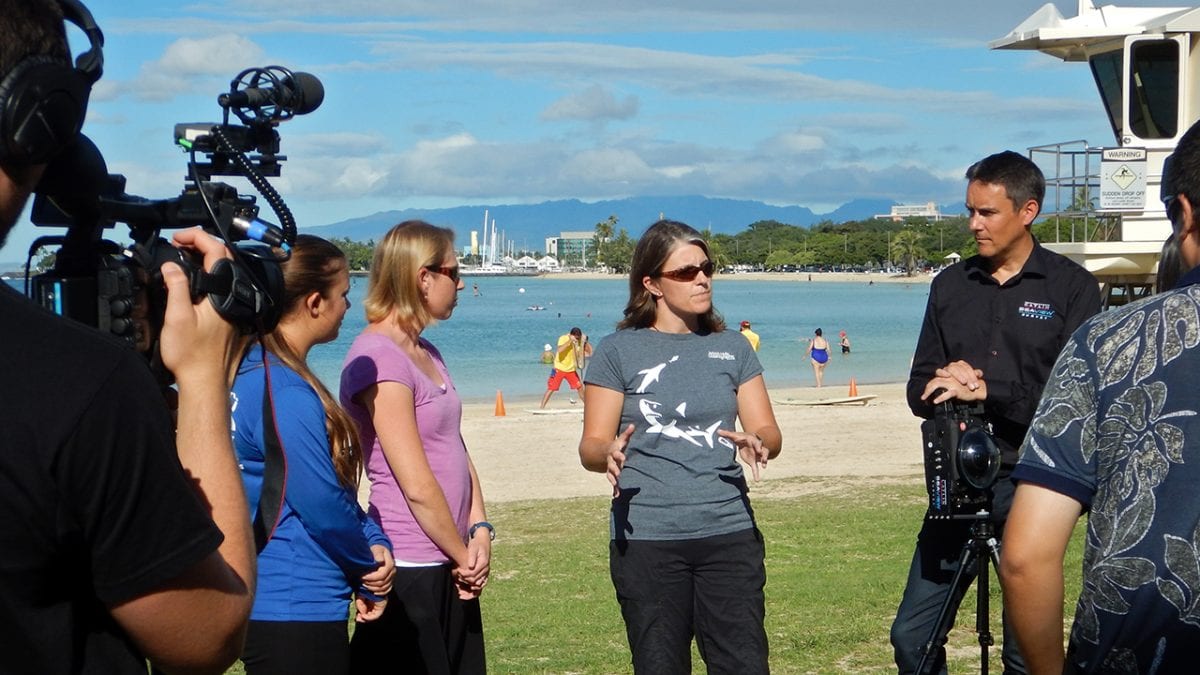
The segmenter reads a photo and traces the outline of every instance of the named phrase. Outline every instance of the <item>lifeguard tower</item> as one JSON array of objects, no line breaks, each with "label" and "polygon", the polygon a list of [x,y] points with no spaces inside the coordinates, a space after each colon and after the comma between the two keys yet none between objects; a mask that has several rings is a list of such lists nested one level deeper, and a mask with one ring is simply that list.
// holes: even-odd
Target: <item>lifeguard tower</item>
[{"label": "lifeguard tower", "polygon": [[1053,4],[1044,5],[1005,36],[990,43],[991,48],[1037,50],[1067,61],[1086,62],[1090,67],[1114,133],[1113,145],[1092,147],[1085,139],[1030,148],[1030,156],[1047,174],[1047,194],[1043,215],[1058,216],[1057,240],[1042,243],[1083,265],[1105,286],[1103,294],[1110,304],[1119,304],[1151,292],[1162,247],[1172,230],[1159,197],[1163,163],[1185,131],[1200,117],[1200,7],[1095,7],[1092,0],[1078,0],[1078,16],[1065,19]]}]

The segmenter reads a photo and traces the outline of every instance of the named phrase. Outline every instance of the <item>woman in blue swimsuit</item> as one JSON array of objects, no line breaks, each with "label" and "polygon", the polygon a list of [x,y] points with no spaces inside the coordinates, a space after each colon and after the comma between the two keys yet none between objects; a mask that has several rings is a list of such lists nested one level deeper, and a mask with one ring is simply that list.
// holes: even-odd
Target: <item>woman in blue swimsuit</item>
[{"label": "woman in blue swimsuit", "polygon": [[815,337],[810,340],[807,351],[813,366],[816,383],[816,387],[821,388],[823,380],[823,372],[829,358],[829,344],[822,336],[822,329],[818,327],[815,331]]}]

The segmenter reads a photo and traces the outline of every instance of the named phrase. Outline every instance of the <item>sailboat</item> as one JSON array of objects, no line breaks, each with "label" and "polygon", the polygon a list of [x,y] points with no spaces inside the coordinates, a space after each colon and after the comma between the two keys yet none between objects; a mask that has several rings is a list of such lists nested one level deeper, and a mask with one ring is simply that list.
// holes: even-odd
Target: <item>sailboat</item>
[{"label": "sailboat", "polygon": [[482,252],[479,265],[467,266],[460,266],[460,276],[536,276],[538,271],[513,267],[511,268],[497,261],[497,236],[495,220],[489,218],[489,212],[485,208],[483,227],[483,241]]}]

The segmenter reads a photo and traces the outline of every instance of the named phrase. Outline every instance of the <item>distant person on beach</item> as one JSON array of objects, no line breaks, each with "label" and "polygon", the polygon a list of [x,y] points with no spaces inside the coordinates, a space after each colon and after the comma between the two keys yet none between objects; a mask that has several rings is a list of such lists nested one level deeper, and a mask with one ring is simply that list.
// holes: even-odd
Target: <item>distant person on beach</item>
[{"label": "distant person on beach", "polygon": [[[1039,213],[1046,188],[1042,172],[1028,158],[1011,151],[988,156],[967,169],[966,209],[979,254],[946,268],[933,279],[907,387],[907,402],[915,415],[927,419],[934,417],[934,406],[946,401],[983,402],[985,419],[1002,454],[1000,474],[991,491],[990,519],[994,521],[997,540],[1002,537],[1014,489],[1009,477],[1056,357],[1075,329],[1101,307],[1097,280],[1079,265],[1040,246],[1029,230]],[[899,673],[914,673],[934,632],[941,603],[949,596],[954,612],[974,577],[974,569],[965,571],[960,588],[950,587],[964,546],[971,536],[967,519],[923,519],[906,585],[890,634]],[[1002,658],[1006,672],[1026,672],[1007,620],[1003,622]],[[934,653],[929,656],[930,672],[945,671],[945,634],[934,636]]]},{"label": "distant person on beach", "polygon": [[552,346],[547,342],[544,346],[541,356],[541,363],[548,365],[553,364],[554,358],[554,351]]},{"label": "distant person on beach", "polygon": [[476,297],[480,297],[481,295],[478,284],[477,283],[473,283],[473,295]]},{"label": "distant person on beach", "polygon": [[[261,513],[260,496],[264,490],[264,470],[271,455],[268,425],[275,424],[278,447],[286,462],[283,497],[276,521],[262,523],[269,536],[259,555],[257,590],[242,659],[247,673],[345,674],[349,672],[348,606],[353,597],[358,623],[381,616],[395,569],[389,543],[377,524],[358,507],[357,493],[362,457],[355,424],[305,363],[311,346],[335,340],[348,307],[349,280],[347,260],[337,246],[316,236],[297,235],[289,260],[283,264],[285,293],[282,316],[276,330],[246,347],[231,393],[233,439],[252,513]],[[268,380],[272,397],[263,402]],[[264,371],[264,345],[270,376]],[[264,406],[273,415],[264,418]]]},{"label": "distant person on beach", "polygon": [[410,220],[394,226],[376,247],[365,303],[368,325],[349,348],[341,378],[340,400],[359,426],[370,484],[369,511],[393,544],[396,567],[393,589],[382,618],[356,627],[351,644],[352,672],[392,672],[402,663],[404,671],[440,673],[485,673],[486,667],[479,598],[489,578],[493,526],[488,523],[478,477],[461,435],[462,404],[439,350],[420,335],[432,322],[450,319],[463,286],[455,254],[453,230]]},{"label": "distant person on beach", "polygon": [[[235,332],[207,300],[192,304],[186,275],[174,264],[162,265],[168,299],[158,353],[178,386],[177,425],[143,356],[92,327],[52,314],[0,282],[0,404],[4,425],[0,443],[0,553],[4,570],[0,577],[1,671],[46,673],[146,673],[147,661],[165,671],[219,672],[232,665],[240,653],[254,593],[255,557],[249,514],[229,434],[228,373]],[[8,108],[0,141],[0,245],[6,239],[51,160],[69,149],[85,116],[86,96],[99,71],[75,70],[68,47],[63,12],[76,25],[87,26],[92,47],[80,57],[80,65],[99,62],[101,36],[82,4],[39,0],[0,0],[0,72]],[[201,253],[206,270],[229,254],[223,244],[196,228],[175,232],[174,245]],[[40,88],[52,74],[56,84]]]},{"label": "distant person on beach", "polygon": [[817,328],[814,332],[814,337],[810,339],[806,350],[806,354],[810,359],[813,369],[817,388],[821,388],[823,384],[823,376],[824,370],[828,363],[830,354],[829,344],[823,337],[822,328]]},{"label": "distant person on beach", "polygon": [[[554,353],[553,368],[547,383],[547,387],[540,404],[540,408],[545,408],[553,393],[560,389],[564,379],[572,391],[579,391],[582,398],[582,382],[580,376],[586,364],[586,359],[592,355],[593,350],[588,338],[579,327],[572,327],[568,333],[559,337],[557,341],[557,349]],[[576,399],[572,397],[569,402],[574,403]]]},{"label": "distant person on beach", "polygon": [[726,328],[711,302],[713,263],[701,234],[685,224],[661,219],[644,233],[634,251],[630,276],[630,296],[617,331],[602,340],[588,372],[584,427],[579,449],[582,464],[590,471],[606,473],[612,486],[610,572],[625,624],[635,674],[690,673],[692,637],[710,673],[767,674],[768,644],[763,622],[765,573],[763,539],[756,526],[739,457],[750,467],[756,481],[768,459],[778,456],[782,443],[758,359],[746,339]]},{"label": "distant person on beach", "polygon": [[[1187,270],[1170,290],[1105,312],[1084,323],[1058,357],[1012,477],[1018,483],[1008,523],[1001,563],[1005,606],[1022,651],[1033,672],[1193,673],[1200,658],[1200,626],[1196,619],[1197,525],[1200,521],[1200,414],[1195,375],[1200,369],[1200,286],[1200,125],[1191,126],[1163,168],[1162,193],[1180,261]],[[1068,646],[1063,650],[1064,553],[1079,517],[1087,512],[1082,584]]]},{"label": "distant person on beach", "polygon": [[851,350],[851,344],[846,331],[843,330],[839,332],[841,353],[844,355],[850,354]]},{"label": "distant person on beach", "polygon": [[745,320],[740,323],[740,332],[750,343],[754,351],[757,352],[760,346],[760,336],[751,329],[751,322]]}]

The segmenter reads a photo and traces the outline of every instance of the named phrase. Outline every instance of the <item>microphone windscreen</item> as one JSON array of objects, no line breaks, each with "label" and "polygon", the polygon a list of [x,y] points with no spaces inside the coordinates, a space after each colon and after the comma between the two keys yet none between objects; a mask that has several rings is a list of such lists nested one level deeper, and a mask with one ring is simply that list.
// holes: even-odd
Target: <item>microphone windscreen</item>
[{"label": "microphone windscreen", "polygon": [[317,77],[309,73],[303,72],[293,72],[291,80],[293,91],[293,106],[295,114],[307,114],[317,109],[323,101],[324,95],[323,85]]}]

